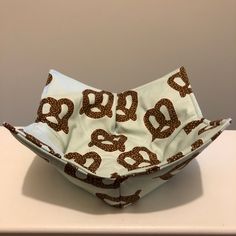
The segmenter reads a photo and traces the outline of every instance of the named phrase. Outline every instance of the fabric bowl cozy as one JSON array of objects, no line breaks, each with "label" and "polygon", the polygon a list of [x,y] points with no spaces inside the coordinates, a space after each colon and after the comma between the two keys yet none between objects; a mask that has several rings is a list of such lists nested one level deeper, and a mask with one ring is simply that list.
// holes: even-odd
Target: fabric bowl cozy
[{"label": "fabric bowl cozy", "polygon": [[4,122],[4,126],[9,129],[15,138],[52,165],[68,179],[73,183],[91,193],[110,205],[116,207],[125,207],[135,202],[171,178],[182,169],[212,142],[216,139],[231,122],[230,118],[211,121],[204,118],[192,90],[185,68],[180,67],[167,75],[138,87],[119,93],[110,92],[92,87],[71,78],[55,70],[50,70],[37,112],[36,120],[31,124],[22,128],[15,127],[8,123]]}]

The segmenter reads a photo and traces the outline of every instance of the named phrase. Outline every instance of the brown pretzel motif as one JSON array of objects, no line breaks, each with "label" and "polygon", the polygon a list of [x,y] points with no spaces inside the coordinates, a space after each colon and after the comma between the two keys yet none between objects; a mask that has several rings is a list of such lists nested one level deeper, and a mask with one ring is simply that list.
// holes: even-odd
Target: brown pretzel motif
[{"label": "brown pretzel motif", "polygon": [[3,126],[8,129],[11,133],[15,134],[19,133],[18,132],[15,127],[10,124],[6,122],[5,123],[4,121]]},{"label": "brown pretzel motif", "polygon": [[46,86],[51,83],[51,82],[53,78],[51,74],[49,72],[48,77],[46,83],[46,85],[44,86]]},{"label": "brown pretzel motif", "polygon": [[[122,153],[118,156],[117,161],[118,163],[126,168],[130,171],[136,169],[153,165],[156,165],[160,163],[160,162],[157,157],[157,155],[145,147],[135,147],[130,151]],[[149,160],[144,159],[144,158],[140,153],[140,151],[143,151],[147,153],[149,157]],[[134,162],[133,164],[129,164],[125,159],[127,158],[131,158]],[[144,163],[148,163],[146,164],[148,165],[142,166],[139,165]]]},{"label": "brown pretzel motif", "polygon": [[118,203],[118,204],[111,205],[118,208],[121,208],[127,205],[135,203],[136,201],[140,199],[139,193],[140,195],[141,190],[138,190],[133,194],[125,196],[113,197],[109,195],[102,193],[96,193],[96,196],[102,200],[106,202],[105,200],[107,200]]},{"label": "brown pretzel motif", "polygon": [[178,152],[178,153],[168,158],[167,161],[169,163],[173,162],[180,159],[180,158],[184,157],[184,156],[182,152]]},{"label": "brown pretzel motif", "polygon": [[207,125],[198,131],[198,135],[199,135],[205,132],[214,128],[215,128],[221,124],[219,123],[223,120],[219,119],[221,120],[217,120],[209,122],[209,125]]},{"label": "brown pretzel motif", "polygon": [[[123,114],[117,114],[116,112],[116,121],[121,122],[127,121],[130,119],[134,121],[137,119],[136,111],[138,103],[138,96],[136,91],[133,91],[129,90],[131,91],[126,91],[122,93],[117,94],[118,98],[116,110],[119,110],[123,112]],[[129,96],[131,96],[131,104],[129,108],[126,108],[127,98]]]},{"label": "brown pretzel motif", "polygon": [[191,151],[193,151],[203,145],[204,143],[202,139],[199,139],[197,140],[193,143],[191,145],[192,149],[191,147]]},{"label": "brown pretzel motif", "polygon": [[[63,130],[67,135],[69,131],[68,122],[69,117],[72,115],[74,109],[74,105],[72,101],[66,98],[63,98],[58,100],[52,97],[48,97],[41,100],[40,105],[38,109],[37,114],[38,115],[35,121],[36,122],[41,122],[45,123],[57,132]],[[66,105],[68,109],[67,111],[61,119],[59,116],[62,110],[62,105]],[[43,111],[43,107],[45,104],[49,104],[50,108],[49,112],[44,114]],[[52,122],[47,119],[47,118],[51,116],[56,117],[57,123]]]},{"label": "brown pretzel motif", "polygon": [[[192,88],[188,86],[190,86],[187,74],[184,68],[185,67],[181,67],[179,72],[176,73],[169,78],[167,82],[172,88],[178,91],[181,97],[185,97],[187,93],[188,94],[192,93]],[[176,77],[177,78],[182,78],[180,79],[184,82],[184,86],[182,86],[175,82]]]},{"label": "brown pretzel motif", "polygon": [[[101,157],[96,152],[92,151],[87,153],[83,155],[82,155],[76,152],[71,152],[64,155],[64,157],[71,160],[72,159],[77,163],[87,169],[94,173],[96,172],[96,171],[99,167],[101,163]],[[88,159],[93,159],[93,162],[89,165],[91,166],[86,167],[85,164],[87,160]]]},{"label": "brown pretzel motif", "polygon": [[[91,135],[91,142],[87,145],[90,147],[94,145],[106,151],[111,152],[118,150],[123,151],[125,151],[125,143],[127,139],[127,137],[123,135],[113,135],[106,132],[105,130],[101,129],[96,129]],[[103,142],[108,142],[107,141],[111,143],[105,143]],[[99,138],[99,136],[102,136],[102,138]]]},{"label": "brown pretzel motif", "polygon": [[[174,107],[172,103],[169,99],[164,98],[164,99],[159,100],[156,104],[154,108],[147,110],[147,111],[144,116],[144,123],[147,128],[151,134],[152,136],[152,141],[157,138],[162,139],[169,137],[174,131],[175,129],[179,127],[181,123],[178,119],[178,117],[175,111]],[[170,120],[166,120],[165,116],[160,110],[160,106],[164,106],[167,108],[170,118]],[[159,124],[159,128],[155,128],[149,119],[152,116],[154,116],[156,120]],[[166,129],[162,130],[165,126],[169,127]]]},{"label": "brown pretzel motif", "polygon": [[200,118],[202,119],[192,121],[190,122],[186,125],[185,126],[184,128],[183,128],[186,133],[187,134],[191,133],[191,131],[201,124],[202,122],[203,124],[204,118]]},{"label": "brown pretzel motif", "polygon": [[[89,89],[87,89],[83,91],[83,99],[82,106],[79,113],[81,114],[85,113],[88,117],[96,119],[100,118],[105,116],[112,117],[112,106],[114,98],[114,95],[111,93],[107,91],[102,90],[100,92]],[[90,99],[88,95],[93,94],[95,98],[94,103],[90,103]],[[102,105],[104,100],[104,95],[107,95],[108,97],[105,105]],[[95,108],[96,108],[100,111],[93,111],[91,110]]]}]

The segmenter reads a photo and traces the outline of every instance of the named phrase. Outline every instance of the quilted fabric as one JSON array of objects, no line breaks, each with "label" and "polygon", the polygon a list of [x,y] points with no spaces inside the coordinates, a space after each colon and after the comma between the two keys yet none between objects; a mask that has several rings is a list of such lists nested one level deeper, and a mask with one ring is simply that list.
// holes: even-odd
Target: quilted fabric
[{"label": "quilted fabric", "polygon": [[123,207],[133,203],[143,196],[159,186],[170,178],[184,167],[215,139],[231,122],[231,118],[210,121],[203,117],[193,92],[185,68],[181,67],[164,76],[134,89],[118,93],[111,92],[89,86],[62,74],[54,70],[50,70],[42,95],[35,122],[18,130],[6,122],[4,126],[9,129],[16,138],[44,159],[52,164],[72,182],[85,189],[112,206]]}]

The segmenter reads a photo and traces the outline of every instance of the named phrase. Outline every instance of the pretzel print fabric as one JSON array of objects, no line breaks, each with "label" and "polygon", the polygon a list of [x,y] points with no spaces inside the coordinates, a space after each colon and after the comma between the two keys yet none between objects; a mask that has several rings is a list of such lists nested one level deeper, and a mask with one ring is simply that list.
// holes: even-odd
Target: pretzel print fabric
[{"label": "pretzel print fabric", "polygon": [[185,168],[199,153],[218,137],[230,123],[231,119],[218,119],[211,121],[204,118],[195,97],[185,67],[181,67],[164,76],[133,89],[117,93],[110,92],[105,90],[94,88],[53,70],[49,71],[38,109],[35,122],[18,130],[7,122],[3,124],[15,137],[37,154],[54,166],[67,178],[80,187],[93,194],[103,201],[115,207],[125,207],[135,202],[171,178],[178,172]]},{"label": "pretzel print fabric", "polygon": [[[80,110],[80,114],[86,113],[85,114],[89,117],[95,119],[97,119],[105,116],[110,117],[112,117],[112,110],[111,110],[114,98],[113,94],[109,92],[105,91],[96,91],[89,89],[87,89],[83,91],[83,93],[82,106]],[[90,94],[93,94],[95,98],[93,102],[91,104],[89,97]],[[103,105],[102,104],[105,99],[104,100],[104,95],[108,95],[108,99],[104,102],[107,104]],[[91,110],[96,107],[99,111],[95,111]]]},{"label": "pretzel print fabric", "polygon": [[[48,127],[49,126],[56,131],[61,131],[61,130],[67,134],[69,132],[68,125],[68,120],[72,114],[74,109],[74,105],[72,101],[66,98],[62,98],[58,100],[52,97],[48,97],[41,100],[39,108],[37,113],[38,115],[35,121],[36,122],[42,122],[47,123]],[[61,119],[59,116],[62,111],[62,105],[66,105],[67,107],[67,111],[63,116]],[[50,104],[49,112],[47,113],[43,113],[43,108],[45,104]],[[56,120],[56,122],[53,122],[48,119],[50,117],[54,117]]]},{"label": "pretzel print fabric", "polygon": [[[157,138],[161,139],[169,137],[174,131],[175,129],[179,127],[181,123],[179,120],[172,102],[168,99],[165,98],[160,100],[156,103],[154,108],[150,109],[145,113],[144,117],[144,121],[145,125],[151,134],[152,136],[152,141],[156,139]],[[164,106],[167,108],[170,119],[166,120],[165,116],[160,110],[160,106]],[[149,121],[150,116],[154,116],[159,125],[158,128],[154,128],[153,124]],[[168,128],[163,131],[163,129],[166,125]]]}]

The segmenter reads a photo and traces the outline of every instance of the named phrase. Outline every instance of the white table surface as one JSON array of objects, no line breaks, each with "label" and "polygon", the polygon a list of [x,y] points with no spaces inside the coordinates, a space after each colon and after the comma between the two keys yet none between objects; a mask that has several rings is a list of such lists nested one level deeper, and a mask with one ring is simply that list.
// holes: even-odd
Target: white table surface
[{"label": "white table surface", "polygon": [[205,150],[182,171],[166,183],[140,200],[136,204],[125,209],[112,208],[93,196],[77,187],[64,178],[55,168],[37,156],[30,150],[17,141],[6,128],[0,127],[0,149],[1,153],[0,178],[1,193],[0,198],[0,233],[8,232],[13,233],[19,232],[42,233],[65,233],[118,234],[122,233],[145,234],[236,234],[236,131],[226,130]]}]

